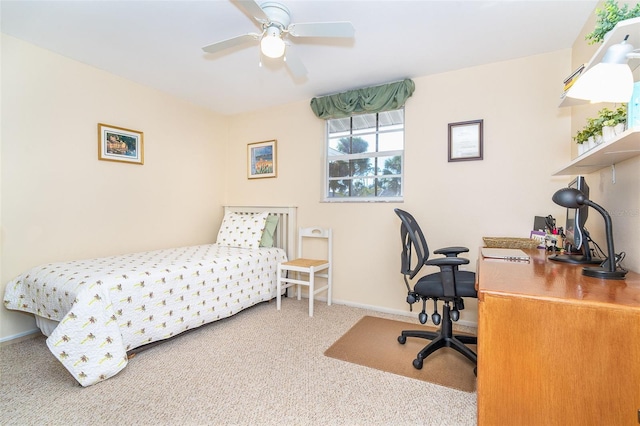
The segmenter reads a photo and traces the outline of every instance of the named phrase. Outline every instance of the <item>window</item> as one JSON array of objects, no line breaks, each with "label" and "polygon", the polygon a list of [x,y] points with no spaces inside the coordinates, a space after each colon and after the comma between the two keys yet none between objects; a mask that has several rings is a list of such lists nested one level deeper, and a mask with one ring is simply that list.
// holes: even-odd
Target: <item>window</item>
[{"label": "window", "polygon": [[326,166],[325,201],[397,201],[402,199],[403,190],[404,128],[404,108],[395,110],[376,113],[355,115],[345,118],[327,119]]}]

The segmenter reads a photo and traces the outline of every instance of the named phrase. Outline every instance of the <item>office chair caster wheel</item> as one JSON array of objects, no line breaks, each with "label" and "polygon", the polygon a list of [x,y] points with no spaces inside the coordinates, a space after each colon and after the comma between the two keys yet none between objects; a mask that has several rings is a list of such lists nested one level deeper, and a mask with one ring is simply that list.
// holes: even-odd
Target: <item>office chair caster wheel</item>
[{"label": "office chair caster wheel", "polygon": [[422,369],[423,365],[423,360],[421,359],[415,359],[413,362],[413,364],[414,368],[419,370]]},{"label": "office chair caster wheel", "polygon": [[397,339],[400,344],[405,344],[406,342],[406,336],[400,335]]},{"label": "office chair caster wheel", "polygon": [[421,312],[419,315],[419,320],[421,324],[425,324],[427,322],[428,318],[426,313],[425,312]]},{"label": "office chair caster wheel", "polygon": [[439,325],[441,321],[441,316],[438,312],[437,301],[438,300],[434,298],[433,300],[434,302],[434,311],[432,315],[432,320],[435,325]]},{"label": "office chair caster wheel", "polygon": [[451,311],[451,318],[453,322],[458,321],[458,320],[460,316],[460,312],[456,309],[455,309]]}]

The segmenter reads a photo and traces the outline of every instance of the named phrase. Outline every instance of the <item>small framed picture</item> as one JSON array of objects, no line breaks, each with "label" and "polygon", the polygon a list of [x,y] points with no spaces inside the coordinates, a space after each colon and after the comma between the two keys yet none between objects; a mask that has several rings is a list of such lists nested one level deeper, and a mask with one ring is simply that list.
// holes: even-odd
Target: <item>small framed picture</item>
[{"label": "small framed picture", "polygon": [[144,153],[143,132],[100,123],[98,125],[98,160],[123,162],[142,165],[144,162]]},{"label": "small framed picture", "polygon": [[271,141],[260,142],[248,144],[248,179],[276,177],[277,173],[276,148],[277,140],[269,140]]},{"label": "small framed picture", "polygon": [[448,162],[458,161],[483,160],[483,120],[468,121],[453,123],[449,123],[448,128]]}]

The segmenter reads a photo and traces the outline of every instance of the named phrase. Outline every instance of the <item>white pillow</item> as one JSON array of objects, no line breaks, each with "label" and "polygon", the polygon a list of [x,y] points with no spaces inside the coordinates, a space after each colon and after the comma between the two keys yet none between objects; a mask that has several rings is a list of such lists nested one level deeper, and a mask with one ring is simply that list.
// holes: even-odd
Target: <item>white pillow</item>
[{"label": "white pillow", "polygon": [[266,218],[269,212],[244,214],[230,212],[225,214],[224,218],[217,237],[217,245],[243,248],[258,249],[265,226]]}]

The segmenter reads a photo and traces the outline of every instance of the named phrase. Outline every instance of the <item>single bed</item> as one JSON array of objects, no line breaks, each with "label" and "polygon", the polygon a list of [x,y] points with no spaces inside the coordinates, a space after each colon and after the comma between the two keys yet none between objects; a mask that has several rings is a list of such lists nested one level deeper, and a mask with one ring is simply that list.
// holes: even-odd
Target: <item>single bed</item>
[{"label": "single bed", "polygon": [[32,313],[43,333],[48,336],[46,343],[53,354],[83,387],[92,385],[115,375],[128,364],[127,352],[135,348],[166,339],[186,331],[233,315],[260,302],[271,300],[276,296],[276,279],[277,263],[293,257],[296,223],[296,209],[292,207],[227,207],[216,243],[160,250],[94,259],[45,264],[33,268],[7,283],[4,302],[6,308]]}]

